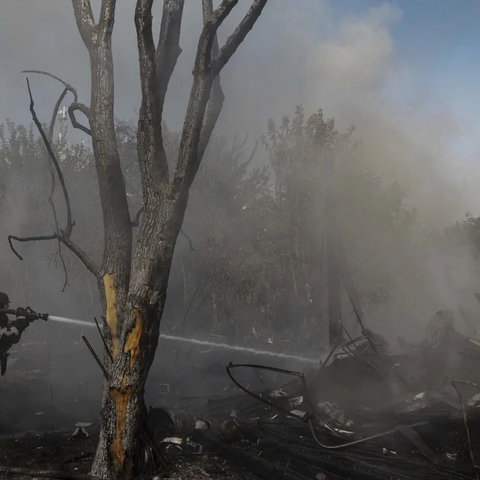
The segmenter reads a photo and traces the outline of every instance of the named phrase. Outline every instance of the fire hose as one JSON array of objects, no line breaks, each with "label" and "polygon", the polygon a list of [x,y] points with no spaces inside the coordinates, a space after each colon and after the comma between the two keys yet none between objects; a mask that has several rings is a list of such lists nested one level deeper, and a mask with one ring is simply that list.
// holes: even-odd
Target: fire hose
[{"label": "fire hose", "polygon": [[[46,321],[48,320],[49,314],[47,313],[40,313],[36,312],[32,309],[30,307],[26,307],[24,310],[27,320],[32,321],[39,319]],[[0,309],[0,314],[18,315],[18,310],[10,309]],[[22,311],[22,315],[23,317],[23,313]]]}]

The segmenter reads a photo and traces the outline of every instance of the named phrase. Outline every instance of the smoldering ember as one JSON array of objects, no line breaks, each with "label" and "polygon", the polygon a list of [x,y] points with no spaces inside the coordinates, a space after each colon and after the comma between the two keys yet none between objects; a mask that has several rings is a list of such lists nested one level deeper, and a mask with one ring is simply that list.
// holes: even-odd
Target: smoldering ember
[{"label": "smoldering ember", "polygon": [[[477,157],[470,159],[479,138],[469,120],[477,115],[469,82],[478,72],[459,72],[450,51],[469,53],[469,22],[479,18],[450,1],[427,17],[443,33],[424,35],[421,6],[373,2],[293,2],[254,0],[185,1],[45,0],[38,2],[4,2],[0,7],[1,44],[0,109],[4,119],[0,129],[0,258],[0,478],[238,480],[480,479],[480,239]],[[438,65],[432,45],[441,45],[445,55]]]}]

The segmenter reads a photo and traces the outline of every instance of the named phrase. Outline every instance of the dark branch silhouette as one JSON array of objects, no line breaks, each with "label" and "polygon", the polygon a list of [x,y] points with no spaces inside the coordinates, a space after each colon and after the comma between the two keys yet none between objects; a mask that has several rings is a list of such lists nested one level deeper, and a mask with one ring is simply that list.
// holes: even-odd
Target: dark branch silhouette
[{"label": "dark branch silhouette", "polygon": [[91,130],[77,121],[75,114],[76,111],[79,111],[85,115],[90,122],[90,111],[89,107],[84,104],[78,102],[78,93],[76,89],[70,84],[66,82],[59,77],[55,75],[45,71],[35,70],[26,70],[21,73],[33,73],[47,76],[56,80],[63,84],[66,89],[72,93],[74,100],[70,105],[68,109],[69,116],[72,123],[73,127],[78,129],[91,136]]},{"label": "dark branch silhouette", "polygon": [[26,78],[27,86],[30,99],[30,111],[35,124],[37,127],[46,147],[55,169],[63,191],[66,209],[67,219],[67,225],[64,233],[68,236],[70,235],[74,225],[74,222],[72,221],[71,206],[68,192],[60,165],[51,146],[50,140],[45,133],[40,121],[39,121],[34,108],[34,102],[28,78]]},{"label": "dark branch silhouette", "polygon": [[[70,238],[75,222],[72,218],[70,199],[63,174],[58,161],[52,149],[50,141],[45,132],[36,114],[34,107],[34,102],[28,78],[27,79],[27,84],[30,101],[30,111],[35,124],[43,140],[56,172],[63,191],[67,217],[65,231],[59,228],[57,215],[53,200],[54,183],[52,186],[51,193],[48,201],[52,207],[56,231],[50,235],[23,237],[12,235],[8,235],[8,241],[11,248],[15,255],[22,261],[23,258],[14,247],[12,241],[23,242],[58,240],[60,249],[60,244],[64,245],[82,261],[89,271],[97,275],[99,270],[95,264],[84,251],[73,242]],[[68,283],[68,279],[66,273],[66,268],[61,250],[59,252],[63,264],[65,275],[65,283],[62,291],[64,291]]]}]

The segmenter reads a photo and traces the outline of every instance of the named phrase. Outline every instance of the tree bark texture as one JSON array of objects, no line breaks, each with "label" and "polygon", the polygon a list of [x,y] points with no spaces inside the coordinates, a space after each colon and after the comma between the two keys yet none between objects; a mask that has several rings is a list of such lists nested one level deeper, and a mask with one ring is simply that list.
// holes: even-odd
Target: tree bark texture
[{"label": "tree bark texture", "polygon": [[135,14],[142,98],[138,123],[137,152],[143,192],[143,210],[136,242],[132,243],[132,229],[134,225],[131,220],[115,135],[114,110],[114,77],[112,45],[116,0],[102,0],[99,21],[95,22],[89,0],[72,0],[77,27],[90,56],[91,80],[91,104],[83,110],[89,120],[104,222],[104,254],[97,281],[105,311],[104,333],[107,347],[103,358],[108,376],[104,379],[101,433],[92,470],[93,475],[106,479],[129,479],[141,470],[144,433],[144,387],[156,350],[174,251],[188,202],[189,190],[197,172],[223,105],[224,96],[220,84],[219,74],[259,18],[268,0],[254,0],[246,15],[220,49],[216,37],[218,28],[236,5],[239,0],[224,0],[213,10],[212,0],[202,0],[204,27],[199,39],[193,74],[193,80],[175,168],[169,172],[162,136],[162,113],[169,82],[181,50],[179,43],[184,0],[164,0],[159,42],[155,45],[152,33],[152,0],[137,0]]}]

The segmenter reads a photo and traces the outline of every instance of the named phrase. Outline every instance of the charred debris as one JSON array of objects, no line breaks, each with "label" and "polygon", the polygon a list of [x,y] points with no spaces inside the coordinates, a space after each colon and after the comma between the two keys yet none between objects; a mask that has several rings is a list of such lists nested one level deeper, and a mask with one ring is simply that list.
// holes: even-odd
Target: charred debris
[{"label": "charred debris", "polygon": [[[226,368],[227,374],[238,390],[214,397],[185,399],[164,407],[149,409],[149,423],[157,443],[170,458],[218,456],[233,464],[240,474],[269,479],[315,480],[380,479],[478,479],[480,472],[480,341],[461,334],[455,329],[453,312],[445,310],[437,312],[427,325],[423,339],[415,345],[401,342],[402,354],[389,354],[389,346],[383,338],[367,330],[361,335],[333,348],[326,359],[303,373],[254,364],[229,364]],[[247,371],[258,380],[256,389],[243,380],[248,379]]]}]

